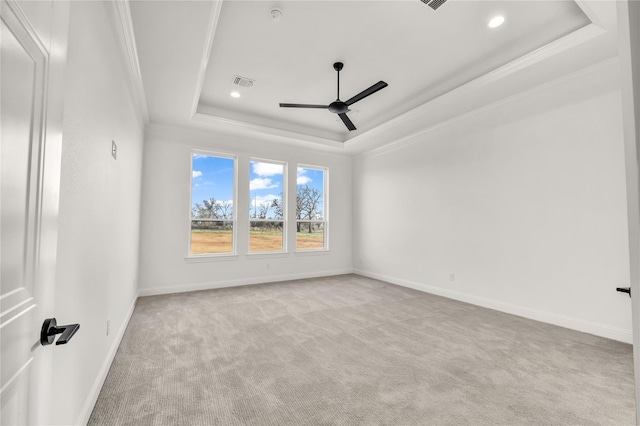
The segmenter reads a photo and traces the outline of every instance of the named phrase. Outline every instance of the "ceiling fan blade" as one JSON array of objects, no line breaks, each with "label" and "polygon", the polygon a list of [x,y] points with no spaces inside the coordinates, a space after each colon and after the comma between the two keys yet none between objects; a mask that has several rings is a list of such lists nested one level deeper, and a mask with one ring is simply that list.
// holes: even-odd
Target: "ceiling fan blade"
[{"label": "ceiling fan blade", "polygon": [[381,81],[366,89],[345,102],[345,104],[349,106],[370,95],[388,86],[387,82]]},{"label": "ceiling fan blade", "polygon": [[341,113],[337,115],[342,119],[343,122],[350,131],[356,130],[356,128],[354,124],[351,121],[346,114],[347,113]]},{"label": "ceiling fan blade", "polygon": [[317,108],[324,109],[328,108],[328,105],[324,105],[304,104],[300,104],[284,103],[280,103],[279,105],[280,107],[299,108]]}]

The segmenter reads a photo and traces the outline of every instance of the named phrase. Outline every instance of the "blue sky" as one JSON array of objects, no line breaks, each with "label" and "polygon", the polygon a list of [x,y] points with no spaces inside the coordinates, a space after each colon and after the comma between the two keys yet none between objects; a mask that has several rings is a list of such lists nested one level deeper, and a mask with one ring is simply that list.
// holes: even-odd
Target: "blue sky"
[{"label": "blue sky", "polygon": [[202,200],[207,200],[213,197],[218,201],[232,201],[234,190],[234,159],[194,154],[192,168],[192,208],[197,203],[202,204]]},{"label": "blue sky", "polygon": [[[234,159],[230,158],[217,157],[199,154],[193,154],[192,167],[192,206],[212,197],[219,201],[232,201],[234,190]],[[281,164],[255,161],[251,161],[249,178],[251,211],[253,213],[254,204],[259,205],[266,202],[271,203],[274,198],[280,199],[283,191],[283,174],[285,165]],[[298,167],[297,172],[297,184],[311,186],[323,191],[323,170]],[[272,217],[272,212],[268,215]]]},{"label": "blue sky", "polygon": [[[284,164],[280,164],[254,161],[250,161],[250,201],[251,215],[258,209],[260,205],[266,203],[270,205],[275,198],[282,202]],[[273,209],[270,209],[267,217],[274,217]]]},{"label": "blue sky", "polygon": [[[298,167],[297,172],[297,182],[298,186],[303,185],[307,185],[313,188],[315,188],[323,192],[325,187],[323,186],[324,180],[324,170],[315,169],[311,168],[304,168]],[[324,216],[324,207],[321,200],[321,202],[318,209],[321,216]]]},{"label": "blue sky", "polygon": [[[251,213],[263,203],[271,203],[275,197],[281,201],[281,195],[283,191],[283,177],[284,165],[280,164],[252,161],[250,164],[250,200]],[[297,167],[297,185],[307,185],[318,189],[324,191],[323,175],[325,171],[316,169]],[[271,210],[268,215],[272,217]]]}]

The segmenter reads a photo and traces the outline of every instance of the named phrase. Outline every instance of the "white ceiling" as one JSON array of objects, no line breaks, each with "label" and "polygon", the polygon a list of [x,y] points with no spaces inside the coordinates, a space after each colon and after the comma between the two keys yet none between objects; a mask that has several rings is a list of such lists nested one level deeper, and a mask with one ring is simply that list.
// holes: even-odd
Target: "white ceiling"
[{"label": "white ceiling", "polygon": [[[220,2],[196,1],[130,1],[130,6],[142,76],[152,122],[232,132],[251,132],[268,138],[361,151],[473,109],[601,61],[616,55],[615,1],[536,1],[516,0],[506,1],[450,0],[436,11],[417,0],[375,1],[228,1]],[[344,101],[382,79],[390,86],[353,105],[348,115],[359,130],[349,132],[339,118],[326,110],[279,108],[279,102],[328,104],[336,99],[336,74],[331,64],[342,61],[340,98]],[[244,88],[231,84],[235,74],[256,80],[254,87]],[[496,14],[505,15],[506,23],[495,30],[487,27],[488,20]],[[275,6],[285,13],[279,21],[273,21],[269,12]],[[242,94],[238,99],[228,96],[234,89]]]}]

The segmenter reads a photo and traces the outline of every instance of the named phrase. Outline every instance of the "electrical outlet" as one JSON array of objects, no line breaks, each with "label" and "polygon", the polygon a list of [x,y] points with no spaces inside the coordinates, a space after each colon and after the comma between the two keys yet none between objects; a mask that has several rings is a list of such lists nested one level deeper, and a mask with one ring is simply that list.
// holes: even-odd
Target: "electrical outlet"
[{"label": "electrical outlet", "polygon": [[449,279],[451,282],[455,281],[455,273],[450,273],[449,275]]},{"label": "electrical outlet", "polygon": [[269,270],[270,270],[270,265],[268,262],[266,265],[266,269]]},{"label": "electrical outlet", "polygon": [[109,336],[110,332],[110,319],[107,319],[106,324],[106,335]]}]

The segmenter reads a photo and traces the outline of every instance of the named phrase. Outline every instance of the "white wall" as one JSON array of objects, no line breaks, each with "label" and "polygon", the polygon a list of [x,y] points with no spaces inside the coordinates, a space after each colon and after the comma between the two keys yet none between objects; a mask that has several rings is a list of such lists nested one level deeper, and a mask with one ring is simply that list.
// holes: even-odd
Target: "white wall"
[{"label": "white wall", "polygon": [[[126,325],[137,294],[136,282],[138,269],[139,216],[143,139],[143,124],[136,111],[130,92],[123,54],[114,29],[112,5],[102,2],[71,2],[71,8],[64,112],[56,300],[56,316],[60,324],[80,322],[81,328],[69,344],[54,347],[54,390],[52,394],[52,424],[74,424],[86,421],[119,341],[119,334]],[[118,157],[115,161],[111,155],[111,140],[118,144]],[[111,318],[111,334],[106,336],[106,321]]]},{"label": "white wall", "polygon": [[[352,213],[351,164],[350,157],[271,143],[200,132],[161,126],[149,126],[145,136],[145,148],[142,199],[140,264],[140,295],[176,292],[336,274],[351,272],[352,263],[351,224]],[[190,263],[186,261],[189,233],[191,153],[193,149],[238,155],[238,200],[248,199],[249,161],[250,157],[287,162],[289,166],[289,199],[293,201],[295,194],[296,167],[298,163],[328,167],[329,191],[329,251],[322,253],[294,253],[295,232],[290,232],[288,240],[290,251],[287,255],[271,255],[247,256],[248,236],[246,227],[237,227],[238,257],[222,258],[210,262]],[[243,221],[243,207],[238,206],[238,222]],[[291,222],[288,229],[295,230],[295,224]],[[296,204],[289,203],[291,209]]]},{"label": "white wall", "polygon": [[609,62],[569,77],[429,131],[405,142],[354,159],[354,263],[357,272],[430,292],[620,340],[631,342],[631,305],[628,297],[616,292],[614,287],[628,285],[629,275],[624,160],[619,89],[617,85],[617,62]]},{"label": "white wall", "polygon": [[[313,150],[159,126],[147,128],[143,168],[143,124],[132,97],[124,59],[114,32],[111,5],[100,2],[72,2],[66,84],[59,228],[56,315],[60,323],[80,322],[82,328],[69,345],[56,347],[52,423],[67,424],[86,422],[130,314],[139,288],[143,295],[351,272],[353,264],[360,273],[474,303],[623,340],[631,341],[630,301],[613,289],[628,282],[628,252],[620,105],[614,63],[555,84],[396,145],[356,158],[352,179],[352,158]],[[321,255],[246,256],[247,241],[238,241],[239,255],[236,259],[189,264],[185,260],[189,228],[189,161],[192,148],[238,155],[241,185],[248,185],[248,159],[254,157],[288,162],[291,170],[299,163],[329,167],[330,251]],[[118,160],[111,158],[111,139],[118,143]],[[111,335],[106,336],[106,319],[111,319]]]}]

